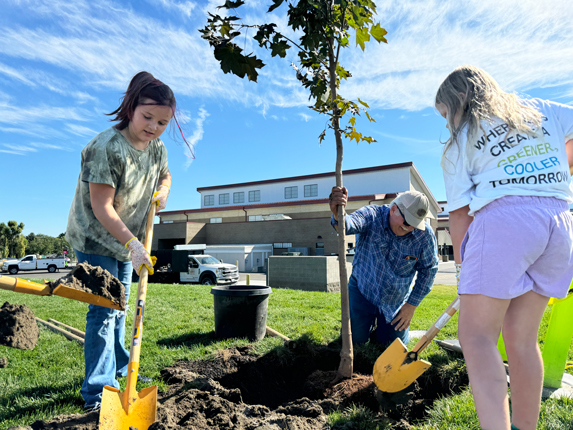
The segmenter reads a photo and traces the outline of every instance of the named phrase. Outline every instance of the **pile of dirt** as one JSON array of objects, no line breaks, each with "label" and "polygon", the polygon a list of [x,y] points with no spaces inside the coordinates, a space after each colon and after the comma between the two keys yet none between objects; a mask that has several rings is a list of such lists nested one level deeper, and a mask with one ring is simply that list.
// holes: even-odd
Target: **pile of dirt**
[{"label": "pile of dirt", "polygon": [[[388,428],[405,430],[417,419],[423,417],[436,398],[461,390],[463,384],[467,385],[467,375],[456,361],[444,362],[454,370],[445,372],[439,364],[425,376],[402,393],[391,395],[379,393],[370,374],[373,364],[371,359],[355,355],[355,374],[353,378],[331,386],[340,357],[339,347],[298,344],[295,349],[277,348],[262,356],[254,355],[252,346],[236,347],[221,351],[208,360],[180,361],[162,371],[160,376],[169,386],[166,392],[158,394],[158,419],[148,430],[173,430],[178,429],[211,430],[278,430],[282,429],[299,430],[328,429],[327,414],[336,410],[341,411],[354,404],[359,404],[372,411],[376,420]],[[92,412],[86,415],[59,416],[49,421],[35,421],[27,430],[67,429],[94,430],[98,428],[98,413]],[[459,375],[459,381],[447,377],[452,372]]]},{"label": "pile of dirt", "polygon": [[5,302],[0,309],[0,345],[26,350],[31,350],[35,348],[39,337],[39,329],[37,325],[33,311],[25,305],[15,305]]},{"label": "pile of dirt", "polygon": [[125,294],[125,287],[120,281],[106,270],[99,267],[92,266],[87,263],[80,263],[75,267],[65,276],[55,281],[47,283],[53,291],[60,284],[68,287],[88,292],[88,293],[104,297],[119,305],[124,310],[126,305]]}]

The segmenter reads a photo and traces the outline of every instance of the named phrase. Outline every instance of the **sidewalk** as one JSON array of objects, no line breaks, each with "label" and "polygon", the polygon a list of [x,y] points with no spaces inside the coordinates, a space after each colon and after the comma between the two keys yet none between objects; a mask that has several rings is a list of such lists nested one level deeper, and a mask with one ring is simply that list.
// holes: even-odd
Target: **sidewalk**
[{"label": "sidewalk", "polygon": [[[456,285],[455,268],[454,261],[448,262],[439,262],[438,272],[434,281],[434,284],[451,285]],[[246,281],[247,275],[250,275],[250,285],[266,285],[266,274],[262,273],[252,273],[240,272],[240,278],[237,284],[240,285],[246,285]]]}]

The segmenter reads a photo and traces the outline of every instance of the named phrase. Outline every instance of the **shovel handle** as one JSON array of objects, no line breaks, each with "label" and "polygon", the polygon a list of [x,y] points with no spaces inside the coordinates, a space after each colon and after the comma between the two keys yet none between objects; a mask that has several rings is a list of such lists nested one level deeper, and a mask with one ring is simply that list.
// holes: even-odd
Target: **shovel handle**
[{"label": "shovel handle", "polygon": [[[140,271],[136,303],[136,310],[134,319],[131,343],[125,394],[124,398],[128,401],[129,405],[124,405],[126,411],[131,410],[133,400],[136,389],[137,379],[139,368],[140,352],[142,339],[143,319],[147,289],[148,279],[148,272],[147,267],[143,265]],[[145,234],[144,246],[148,253],[150,253],[152,241],[154,219],[157,205],[153,203],[148,213]]]},{"label": "shovel handle", "polygon": [[0,275],[0,289],[8,290],[14,292],[30,294],[44,296],[51,295],[51,289],[48,285],[44,285],[30,282],[19,278],[16,278]]},{"label": "shovel handle", "polygon": [[411,352],[418,354],[426,348],[437,334],[445,325],[455,313],[459,310],[460,302],[460,298],[458,295],[450,304],[437,320],[420,339]]}]

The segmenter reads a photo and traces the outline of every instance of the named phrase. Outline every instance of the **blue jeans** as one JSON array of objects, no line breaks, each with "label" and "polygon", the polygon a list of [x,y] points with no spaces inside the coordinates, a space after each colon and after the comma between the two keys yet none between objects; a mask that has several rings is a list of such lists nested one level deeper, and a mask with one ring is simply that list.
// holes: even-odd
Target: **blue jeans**
[{"label": "blue jeans", "polygon": [[386,322],[384,315],[379,311],[378,307],[373,304],[366,299],[359,290],[355,277],[351,275],[348,286],[349,292],[349,301],[351,324],[352,338],[353,344],[362,344],[367,342],[373,329],[375,324],[377,325],[376,330],[376,341],[383,345],[388,345],[398,338],[407,346],[409,338],[409,328],[402,331],[396,331],[391,324]]},{"label": "blue jeans", "polygon": [[[126,376],[129,359],[129,353],[125,347],[125,324],[126,312],[89,304],[89,308],[86,318],[85,343],[84,347],[85,377],[81,390],[85,403],[85,407],[92,407],[101,402],[103,389],[105,385],[117,388],[121,387],[115,377]],[[132,262],[122,262],[110,257],[85,253],[75,250],[78,262],[86,262],[93,266],[98,266],[108,271],[120,281],[125,287],[126,302],[129,297],[132,275]]]}]

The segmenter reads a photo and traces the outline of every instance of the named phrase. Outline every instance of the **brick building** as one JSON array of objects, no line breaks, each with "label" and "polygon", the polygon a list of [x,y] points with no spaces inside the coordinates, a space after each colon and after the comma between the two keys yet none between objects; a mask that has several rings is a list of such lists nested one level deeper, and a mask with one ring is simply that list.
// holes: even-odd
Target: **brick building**
[{"label": "brick building", "polygon": [[[324,173],[199,188],[197,190],[201,195],[201,208],[172,211],[163,211],[159,214],[160,222],[154,227],[153,249],[171,249],[177,244],[237,245],[242,244],[272,244],[274,256],[294,248],[305,250],[307,255],[331,255],[337,253],[337,233],[331,226],[328,199],[331,189],[335,184],[335,173]],[[412,162],[379,166],[344,171],[344,184],[349,191],[348,213],[368,204],[388,204],[401,192],[416,190],[425,193],[430,201],[429,222],[435,232],[438,226],[438,214],[441,208]],[[354,236],[348,236],[346,248],[353,248],[355,241]]]}]

